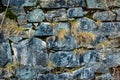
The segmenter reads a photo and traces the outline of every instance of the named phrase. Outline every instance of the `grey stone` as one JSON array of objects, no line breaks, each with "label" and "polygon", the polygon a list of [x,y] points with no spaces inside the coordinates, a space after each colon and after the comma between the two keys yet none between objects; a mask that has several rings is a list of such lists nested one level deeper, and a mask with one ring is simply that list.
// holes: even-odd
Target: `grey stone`
[{"label": "grey stone", "polygon": [[67,14],[65,9],[57,9],[59,10],[48,11],[46,14],[46,20],[51,21],[49,22],[56,21],[67,21]]},{"label": "grey stone", "polygon": [[27,24],[27,20],[26,15],[22,14],[24,15],[19,15],[17,18],[18,24],[21,26]]},{"label": "grey stone", "polygon": [[110,22],[105,22],[101,24],[103,25],[102,26],[98,28],[98,33],[101,34],[106,35],[110,35],[116,33],[117,29],[118,23],[117,25],[116,23],[117,26],[114,25],[116,24]]},{"label": "grey stone", "polygon": [[107,9],[109,7],[113,7],[111,6],[118,7],[120,6],[120,0],[110,0],[112,1],[106,0],[86,0],[88,7],[89,8],[94,8],[103,9]]},{"label": "grey stone", "polygon": [[71,50],[75,48],[76,48],[77,43],[76,42],[75,38],[72,36],[68,36],[66,37],[62,40],[58,40],[58,38],[54,36],[52,37],[48,37],[47,40],[46,39],[48,49],[57,50]]},{"label": "grey stone", "polygon": [[36,78],[36,73],[34,69],[30,67],[21,67],[23,68],[18,68],[15,73],[16,73],[16,77],[21,80],[34,80],[32,79]]},{"label": "grey stone", "polygon": [[9,5],[9,6],[13,7],[13,6],[17,7],[21,7],[25,2],[25,0],[8,0],[2,0],[2,3],[6,6],[8,3],[8,1],[9,1]]},{"label": "grey stone", "polygon": [[35,36],[49,36],[54,35],[55,32],[53,28],[50,23],[42,22],[35,30]]},{"label": "grey stone", "polygon": [[43,8],[61,8],[65,7],[66,8],[76,6],[80,6],[85,7],[86,5],[84,0],[39,0],[40,6]]},{"label": "grey stone", "polygon": [[67,73],[58,74],[58,80],[72,80],[73,79],[73,75],[69,73],[65,72]]},{"label": "grey stone", "polygon": [[23,39],[22,37],[18,36],[10,36],[9,39],[11,41],[14,43],[18,43],[19,41]]},{"label": "grey stone", "polygon": [[38,77],[39,80],[58,80],[58,79],[57,75],[49,73],[49,74],[44,75],[46,74],[39,74]]},{"label": "grey stone", "polygon": [[67,16],[71,18],[78,17],[82,17],[83,15],[83,11],[81,7],[77,7],[79,8],[69,8],[67,11]]},{"label": "grey stone", "polygon": [[[9,0],[9,6],[14,7],[18,7],[31,6],[35,6],[36,4],[36,0]],[[2,3],[6,6],[8,4],[8,0],[2,0]]]},{"label": "grey stone", "polygon": [[97,12],[93,14],[93,19],[103,21],[108,21],[115,20],[116,16],[117,15],[110,11],[104,11],[102,12]]},{"label": "grey stone", "polygon": [[85,52],[83,56],[84,63],[94,63],[99,62],[99,55],[97,50],[90,50],[86,52]]},{"label": "grey stone", "polygon": [[12,55],[9,42],[7,40],[7,42],[3,40],[0,39],[1,43],[0,41],[0,56],[1,54],[0,59],[0,66],[4,66],[8,63],[11,63],[12,61]]},{"label": "grey stone", "polygon": [[94,79],[94,69],[93,69],[90,67],[87,67],[83,68],[78,69],[80,70],[73,71],[73,78],[76,79],[81,79],[90,80]]},{"label": "grey stone", "polygon": [[109,55],[106,57],[107,58],[102,61],[109,67],[116,67],[120,65],[120,53],[113,53]]},{"label": "grey stone", "polygon": [[72,51],[66,52],[68,51],[58,51],[60,52],[52,53],[50,54],[50,58],[51,62],[57,66],[58,67],[75,67],[79,65],[80,65],[79,58],[79,56],[75,55]]},{"label": "grey stone", "polygon": [[96,27],[95,21],[92,20],[88,18],[85,17],[83,18],[78,19],[78,30],[76,30],[80,32],[84,31],[91,32],[92,30],[92,32],[96,31],[97,25]]},{"label": "grey stone", "polygon": [[109,80],[113,79],[112,75],[109,73],[105,73],[107,74],[103,74],[100,76],[96,76],[96,78],[94,79],[99,80]]},{"label": "grey stone", "polygon": [[120,21],[120,9],[114,11],[117,13],[117,20]]},{"label": "grey stone", "polygon": [[44,12],[40,9],[34,9],[34,10],[28,13],[27,16],[27,20],[30,22],[40,22],[44,20],[45,19]]},{"label": "grey stone", "polygon": [[33,39],[28,39],[21,41],[20,42],[16,44],[12,43],[12,48],[14,52],[17,62],[21,63],[20,64],[32,66],[39,66],[37,65],[47,66],[47,59],[48,55],[47,57],[46,47],[46,43],[40,39],[36,38],[31,38]]},{"label": "grey stone", "polygon": [[22,5],[23,7],[34,6],[36,5],[36,0],[25,0],[25,3]]},{"label": "grey stone", "polygon": [[105,1],[103,0],[86,0],[88,6],[86,7],[91,8],[100,8],[101,9],[105,8]]}]

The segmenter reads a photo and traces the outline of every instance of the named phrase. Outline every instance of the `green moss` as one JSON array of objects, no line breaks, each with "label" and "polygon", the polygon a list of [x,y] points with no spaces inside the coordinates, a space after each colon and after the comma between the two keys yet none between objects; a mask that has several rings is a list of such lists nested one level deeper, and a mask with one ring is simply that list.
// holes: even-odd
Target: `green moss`
[{"label": "green moss", "polygon": [[15,20],[17,19],[17,17],[12,11],[8,9],[6,13],[6,18],[7,18]]}]

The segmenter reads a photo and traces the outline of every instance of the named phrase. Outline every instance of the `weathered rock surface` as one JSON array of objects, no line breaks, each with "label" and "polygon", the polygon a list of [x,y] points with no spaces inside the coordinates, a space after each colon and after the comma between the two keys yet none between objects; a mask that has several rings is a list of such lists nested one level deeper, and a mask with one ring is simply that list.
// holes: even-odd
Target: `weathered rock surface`
[{"label": "weathered rock surface", "polygon": [[24,40],[16,44],[12,44],[12,47],[16,58],[18,62],[19,62],[24,65],[34,66],[39,65],[46,66],[47,64],[47,56],[46,47],[46,43],[40,39],[34,38],[30,40],[28,39]]},{"label": "weathered rock surface", "polygon": [[67,13],[65,9],[59,9],[56,11],[57,10],[49,11],[47,12],[45,16],[46,16],[46,20],[51,22],[56,21],[67,21]]},{"label": "weathered rock surface", "polygon": [[32,11],[27,14],[27,20],[30,22],[40,22],[44,20],[45,18],[43,11],[40,9],[36,9]]},{"label": "weathered rock surface", "polygon": [[84,16],[83,15],[83,11],[82,8],[78,7],[80,8],[69,8],[67,11],[67,16],[71,18],[80,17]]}]

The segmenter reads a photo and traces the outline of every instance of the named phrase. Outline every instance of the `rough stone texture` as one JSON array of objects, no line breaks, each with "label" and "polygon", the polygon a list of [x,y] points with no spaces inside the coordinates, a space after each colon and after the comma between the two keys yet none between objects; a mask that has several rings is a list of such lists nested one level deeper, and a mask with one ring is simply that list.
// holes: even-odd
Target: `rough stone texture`
[{"label": "rough stone texture", "polygon": [[117,13],[117,20],[120,21],[120,16],[119,12],[120,14],[120,9],[114,11]]},{"label": "rough stone texture", "polygon": [[44,20],[45,19],[43,11],[40,9],[34,9],[34,10],[28,13],[27,16],[27,20],[30,22],[40,22]]},{"label": "rough stone texture", "polygon": [[65,9],[59,9],[56,11],[57,10],[49,11],[46,13],[46,20],[51,22],[54,21],[67,21],[67,14]]},{"label": "rough stone texture", "polygon": [[67,16],[71,18],[80,17],[84,16],[83,15],[83,11],[82,8],[78,7],[80,8],[69,8],[67,11]]},{"label": "rough stone texture", "polygon": [[[25,2],[25,0],[9,0],[10,4],[10,6],[12,6],[13,8],[13,6],[17,7],[21,7]],[[8,0],[2,0],[2,2],[5,6],[6,5],[8,4]]]},{"label": "rough stone texture", "polygon": [[44,8],[60,8],[67,7],[65,8],[76,6],[81,6],[85,7],[86,5],[84,0],[74,0],[76,1],[72,0],[39,0],[40,4],[41,7]]},{"label": "rough stone texture", "polygon": [[12,54],[10,48],[10,46],[8,42],[2,42],[4,41],[0,39],[0,41],[3,41],[1,42],[0,43],[0,66],[5,66],[9,61],[11,64],[12,60]]},{"label": "rough stone texture", "polygon": [[16,71],[16,77],[21,80],[34,80],[32,79],[36,78],[36,73],[34,69],[30,67],[21,67],[23,68],[18,68]]},{"label": "rough stone texture", "polygon": [[106,22],[104,24],[103,22],[101,27],[99,27],[98,32],[101,34],[106,35],[110,35],[116,33],[116,31],[120,30],[116,28],[120,28],[118,26],[120,25],[116,23]]},{"label": "rough stone texture", "polygon": [[93,19],[103,21],[108,21],[115,20],[116,16],[117,15],[110,11],[105,11],[103,12],[97,12],[93,14]]},{"label": "rough stone texture", "polygon": [[27,20],[26,15],[19,15],[17,18],[18,24],[22,26],[23,25],[27,24]]},{"label": "rough stone texture", "polygon": [[50,23],[46,23],[42,22],[36,29],[35,32],[35,36],[49,36],[54,35],[55,32],[53,28]]},{"label": "rough stone texture", "polygon": [[18,62],[19,62],[24,65],[36,66],[39,65],[46,66],[47,64],[47,56],[46,47],[46,43],[40,39],[34,38],[30,40],[28,39],[24,40],[16,44],[12,44],[12,47],[16,58]]},{"label": "rough stone texture", "polygon": [[120,53],[114,53],[112,54],[107,56],[105,60],[102,61],[109,67],[116,67],[120,65]]},{"label": "rough stone texture", "polygon": [[77,45],[75,38],[71,36],[68,36],[64,38],[64,39],[60,41],[60,40],[57,39],[59,38],[52,36],[54,37],[48,37],[46,43],[47,41],[47,46],[49,49],[56,50],[71,50],[75,48],[76,48],[76,43]]},{"label": "rough stone texture", "polygon": [[100,76],[96,76],[96,78],[94,79],[99,80],[108,80],[113,79],[112,75],[109,73],[105,73],[107,74],[104,74]]},{"label": "rough stone texture", "polygon": [[[9,3],[10,1],[10,6],[13,7],[18,7],[31,6],[35,6],[36,4],[36,0],[10,0]],[[8,0],[2,0],[2,2],[5,6],[6,5],[8,4]]]},{"label": "rough stone texture", "polygon": [[107,7],[114,6],[117,7],[115,6],[120,7],[120,0],[110,0],[112,1],[106,0],[86,0],[88,6],[86,7],[91,8],[104,9],[108,8]]},{"label": "rough stone texture", "polygon": [[78,30],[76,30],[80,32],[85,31],[89,32],[94,31],[92,32],[96,31],[97,25],[96,27],[95,21],[92,20],[88,18],[85,17],[83,18],[78,19]]},{"label": "rough stone texture", "polygon": [[73,78],[76,79],[81,79],[92,80],[94,77],[94,70],[90,67],[86,68],[82,68],[73,72]]},{"label": "rough stone texture", "polygon": [[80,65],[79,58],[79,57],[81,57],[76,55],[72,52],[58,51],[60,52],[52,53],[50,55],[50,59],[52,62],[53,63],[58,67],[74,67]]}]

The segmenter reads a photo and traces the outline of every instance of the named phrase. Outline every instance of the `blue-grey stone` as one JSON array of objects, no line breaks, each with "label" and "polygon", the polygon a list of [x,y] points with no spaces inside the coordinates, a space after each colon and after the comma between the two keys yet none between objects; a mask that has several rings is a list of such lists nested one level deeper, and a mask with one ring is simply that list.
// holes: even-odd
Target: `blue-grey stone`
[{"label": "blue-grey stone", "polygon": [[27,20],[26,15],[22,14],[23,15],[19,15],[17,18],[17,21],[20,26],[27,24]]},{"label": "blue-grey stone", "polygon": [[95,80],[109,80],[114,79],[112,75],[110,74],[112,73],[106,73],[99,76],[97,76],[96,75]]},{"label": "blue-grey stone", "polygon": [[108,21],[115,20],[116,16],[117,15],[110,11],[104,11],[102,12],[97,12],[93,14],[93,19],[103,21]]},{"label": "blue-grey stone", "polygon": [[99,26],[98,32],[99,34],[110,35],[116,32],[117,30],[117,26],[113,25],[115,24],[110,22],[106,22],[101,24],[103,25],[100,27]]},{"label": "blue-grey stone", "polygon": [[25,2],[25,0],[8,0],[2,0],[2,3],[6,6],[8,3],[8,1],[9,1],[9,5],[9,6],[14,7],[14,6],[17,7],[21,7]]},{"label": "blue-grey stone", "polygon": [[54,31],[55,32],[53,28],[50,23],[48,23],[42,22],[35,30],[35,36],[49,36],[54,35]]},{"label": "blue-grey stone", "polygon": [[46,14],[46,20],[51,22],[54,21],[67,21],[67,14],[65,9],[57,9],[59,10],[48,11]]},{"label": "blue-grey stone", "polygon": [[38,0],[40,4],[41,7],[44,8],[61,8],[65,7],[66,8],[70,7],[79,6],[86,7],[85,1],[83,0]]},{"label": "blue-grey stone", "polygon": [[83,31],[92,32],[90,31],[95,32],[97,27],[97,25],[96,27],[95,21],[92,20],[88,18],[84,17],[85,18],[81,18],[77,20],[78,22],[78,27],[77,31],[81,32]]},{"label": "blue-grey stone", "polygon": [[[1,43],[0,41],[0,66],[4,66],[8,63],[10,62],[11,64],[12,60],[12,55],[9,42],[7,42],[3,40],[0,39]],[[1,36],[0,35],[0,37],[1,37]]]},{"label": "blue-grey stone", "polygon": [[117,13],[117,20],[120,21],[120,9],[114,11]]},{"label": "blue-grey stone", "polygon": [[118,7],[120,6],[120,0],[113,0],[109,1],[105,0],[86,0],[88,6],[86,7],[90,8],[94,8],[95,10],[95,8],[102,9],[107,9],[109,7],[113,7],[111,6]]},{"label": "blue-grey stone", "polygon": [[16,77],[20,80],[32,80],[36,78],[37,76],[36,77],[37,74],[33,68],[29,67],[24,67],[16,69],[16,73],[15,71]]},{"label": "blue-grey stone", "polygon": [[23,39],[22,37],[18,36],[10,36],[9,39],[11,41],[14,43],[18,43],[19,41]]},{"label": "blue-grey stone", "polygon": [[46,74],[39,74],[38,77],[39,80],[58,80],[58,79],[57,75],[49,73],[49,74],[44,75]]},{"label": "blue-grey stone", "polygon": [[79,65],[80,65],[79,58],[80,57],[76,55],[71,51],[66,52],[68,51],[58,51],[60,52],[52,53],[50,54],[50,58],[51,62],[57,66],[58,67],[75,67]]},{"label": "blue-grey stone", "polygon": [[60,22],[55,25],[55,30],[58,31],[63,30],[63,29],[67,31],[70,31],[70,24],[67,22]]},{"label": "blue-grey stone", "polygon": [[106,57],[107,58],[102,61],[109,67],[116,67],[120,65],[120,53],[113,53],[109,55]]},{"label": "blue-grey stone", "polygon": [[71,50],[75,48],[76,48],[77,43],[76,42],[75,38],[72,36],[68,36],[63,39],[64,40],[60,40],[56,37],[54,36],[52,37],[48,37],[46,41],[47,42],[47,46],[49,49],[56,50]]},{"label": "blue-grey stone", "polygon": [[37,0],[25,0],[25,3],[21,6],[26,7],[31,6],[35,6],[37,2],[35,1]]},{"label": "blue-grey stone", "polygon": [[36,0],[9,0],[2,0],[2,2],[6,7],[8,3],[8,1],[9,1],[9,6],[14,7],[18,7],[31,6],[35,6],[36,4]]},{"label": "blue-grey stone", "polygon": [[84,63],[94,63],[99,62],[99,55],[97,50],[90,50],[86,52],[85,52],[83,56]]},{"label": "blue-grey stone", "polygon": [[93,80],[94,78],[94,69],[93,69],[90,67],[87,67],[83,68],[78,69],[80,70],[73,71],[73,78],[77,80],[78,79]]},{"label": "blue-grey stone", "polygon": [[79,8],[69,8],[67,11],[67,16],[71,18],[78,17],[82,17],[83,15],[83,11],[81,7],[77,7]]},{"label": "blue-grey stone", "polygon": [[30,22],[40,22],[44,20],[45,19],[44,12],[40,9],[34,9],[34,10],[28,13],[27,16],[27,20]]},{"label": "blue-grey stone", "polygon": [[90,8],[98,8],[102,9],[105,8],[105,1],[103,0],[86,0],[87,4],[87,7]]},{"label": "blue-grey stone", "polygon": [[35,66],[39,65],[46,66],[47,66],[47,58],[48,56],[46,50],[46,43],[40,39],[36,38],[31,38],[33,39],[27,39],[23,40],[16,44],[12,43],[12,48],[15,55],[15,57],[18,63],[19,61],[19,63],[24,65]]},{"label": "blue-grey stone", "polygon": [[73,79],[73,75],[69,73],[65,72],[67,73],[63,73],[56,75],[58,76],[58,80],[72,80]]}]

